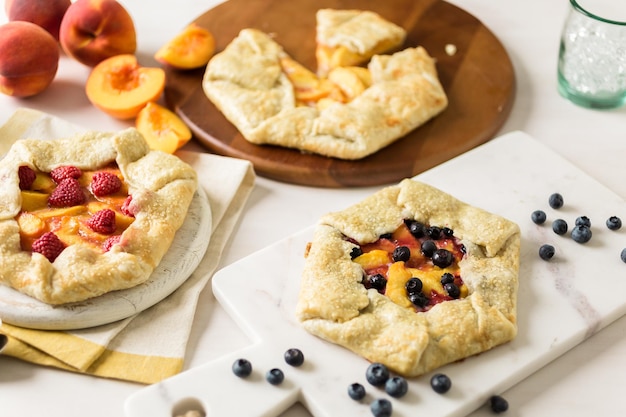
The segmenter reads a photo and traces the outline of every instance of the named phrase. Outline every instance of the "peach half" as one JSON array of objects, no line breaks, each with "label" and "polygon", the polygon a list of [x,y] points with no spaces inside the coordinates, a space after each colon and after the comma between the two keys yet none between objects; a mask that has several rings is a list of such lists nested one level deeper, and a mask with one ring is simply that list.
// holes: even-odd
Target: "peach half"
[{"label": "peach half", "polygon": [[165,82],[165,71],[160,68],[144,67],[139,64],[135,56],[130,54],[122,54],[107,59],[98,64],[91,72],[86,83],[86,94],[91,103],[104,112],[116,118],[124,120],[134,118],[147,103],[158,100],[164,90]]},{"label": "peach half", "polygon": [[215,50],[215,40],[211,32],[195,23],[191,23],[181,32],[159,49],[154,56],[157,61],[178,69],[193,69],[205,66],[213,55]]},{"label": "peach half", "polygon": [[149,102],[138,114],[136,120],[136,129],[143,135],[151,149],[160,150],[169,153],[173,153],[185,144],[191,139],[192,135],[191,131],[181,118],[168,109],[153,102]]}]

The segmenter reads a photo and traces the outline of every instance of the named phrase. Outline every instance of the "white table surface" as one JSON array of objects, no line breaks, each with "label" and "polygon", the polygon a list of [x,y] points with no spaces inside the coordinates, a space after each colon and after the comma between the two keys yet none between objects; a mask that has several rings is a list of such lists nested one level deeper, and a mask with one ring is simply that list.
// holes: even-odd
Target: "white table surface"
[{"label": "white table surface", "polygon": [[[560,32],[569,2],[565,0],[530,0],[522,2],[514,0],[447,0],[477,17],[494,32],[508,50],[515,68],[517,80],[517,94],[511,115],[499,133],[521,130],[529,134],[559,153],[619,195],[626,199],[626,169],[623,165],[626,154],[626,107],[610,111],[597,111],[577,107],[559,96],[556,89],[556,65]],[[626,387],[626,318],[623,317],[503,394],[511,405],[506,415],[523,417],[566,415],[573,417],[626,415],[626,406],[622,400]],[[122,417],[125,398],[145,385],[96,378],[37,366],[0,355],[0,416],[59,416]],[[333,189],[313,188],[280,183],[259,177],[242,219],[224,253],[221,266],[225,266],[315,223],[321,214],[342,208],[365,197],[378,188]],[[0,95],[0,123],[4,123],[17,107],[29,107],[47,112],[81,125],[100,130],[113,130],[126,127],[131,124],[113,119],[91,106],[84,93],[84,84],[88,74],[88,68],[62,57],[56,81],[43,94],[25,100]],[[155,51],[188,23],[219,2],[194,0],[165,1],[120,0],[134,18],[138,34],[138,54],[143,63],[150,64]],[[202,295],[188,350],[186,370],[248,345],[249,341],[216,301],[208,286]],[[303,407],[296,405],[283,415],[291,417],[302,417],[310,415]],[[472,417],[493,415],[486,407],[471,413]],[[6,21],[3,0],[0,9],[0,24]]]}]

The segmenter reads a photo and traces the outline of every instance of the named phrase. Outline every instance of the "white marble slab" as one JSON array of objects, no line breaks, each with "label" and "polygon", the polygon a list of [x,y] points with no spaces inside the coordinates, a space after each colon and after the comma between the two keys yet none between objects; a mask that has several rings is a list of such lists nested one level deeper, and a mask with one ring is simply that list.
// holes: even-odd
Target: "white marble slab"
[{"label": "white marble slab", "polygon": [[[626,313],[626,265],[618,256],[626,243],[626,229],[609,231],[603,223],[609,216],[617,215],[626,221],[626,202],[567,161],[524,133],[512,132],[416,177],[440,188],[469,203],[503,215],[517,222],[522,229],[522,242],[519,299],[519,334],[514,341],[485,353],[438,369],[452,378],[453,388],[445,395],[436,394],[429,386],[430,374],[410,380],[408,395],[401,399],[392,399],[394,417],[420,414],[438,417],[464,416],[482,405],[491,396],[509,388]],[[305,246],[312,236],[313,226],[220,270],[213,278],[213,289],[218,300],[251,339],[250,346],[141,390],[129,397],[124,405],[127,417],[171,417],[190,408],[199,408],[209,416],[237,415],[254,417],[277,416],[296,402],[302,402],[313,416],[372,416],[368,404],[373,398],[388,397],[382,390],[369,386],[365,380],[366,361],[342,348],[325,342],[306,333],[295,320],[294,313]],[[585,245],[578,244],[568,236],[558,236],[551,231],[550,222],[560,216],[571,225],[579,215],[587,215],[592,221],[593,239]],[[232,361],[243,356],[252,362],[255,371],[247,380],[238,379],[231,371]],[[300,348],[307,359],[301,368],[290,367],[282,359],[283,352],[290,347]],[[355,402],[347,396],[346,389],[351,382],[362,382],[369,394],[363,402]],[[275,366],[285,372],[285,383],[273,387],[264,380],[264,373]],[[539,259],[538,248],[543,243],[553,244],[558,254],[549,262]],[[548,196],[559,191],[565,198],[565,206],[558,211],[548,208]],[[549,221],[541,227],[531,223],[530,214],[534,209],[545,209]]]},{"label": "white marble slab", "polygon": [[72,303],[56,306],[49,305],[5,286],[0,286],[0,316],[4,322],[26,328],[53,330],[66,330],[86,328],[107,324],[132,316],[152,306],[162,300],[184,283],[197,267],[206,252],[210,239],[212,227],[211,210],[206,192],[201,186],[194,196],[185,221],[175,236],[170,249],[155,270],[148,281],[133,288],[108,293],[82,302]]}]

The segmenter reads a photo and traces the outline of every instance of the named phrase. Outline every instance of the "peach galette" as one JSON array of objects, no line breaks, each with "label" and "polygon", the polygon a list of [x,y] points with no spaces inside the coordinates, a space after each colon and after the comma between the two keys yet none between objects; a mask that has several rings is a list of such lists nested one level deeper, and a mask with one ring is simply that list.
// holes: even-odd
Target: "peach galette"
[{"label": "peach galette", "polygon": [[207,65],[202,84],[205,94],[250,143],[275,145],[347,160],[361,159],[387,146],[437,115],[447,107],[447,97],[439,81],[434,59],[420,46],[407,48],[388,55],[381,53],[399,49],[406,36],[405,30],[369,11],[324,9],[317,12],[317,71],[309,69],[296,61],[269,35],[257,29],[245,28],[222,51],[214,56]]},{"label": "peach galette", "polygon": [[61,304],[81,301],[113,291],[133,287],[147,280],[169,248],[176,232],[183,223],[197,186],[197,177],[193,168],[175,156],[150,149],[142,136],[133,128],[116,133],[91,132],[68,138],[48,141],[31,139],[17,141],[0,163],[0,282],[48,304]]},{"label": "peach galette", "polygon": [[313,238],[307,248],[297,307],[297,316],[304,328],[312,334],[347,348],[374,362],[378,362],[405,376],[417,376],[444,365],[487,350],[513,339],[517,332],[516,318],[520,241],[519,226],[500,216],[467,204],[440,190],[415,180],[407,179],[385,188],[343,211],[326,214],[316,227]]}]

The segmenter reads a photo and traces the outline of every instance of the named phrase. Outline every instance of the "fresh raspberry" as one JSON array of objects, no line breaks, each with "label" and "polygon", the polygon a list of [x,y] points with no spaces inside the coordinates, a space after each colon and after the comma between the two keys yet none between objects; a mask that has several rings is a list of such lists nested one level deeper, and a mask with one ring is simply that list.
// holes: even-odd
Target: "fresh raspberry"
[{"label": "fresh raspberry", "polygon": [[64,243],[52,232],[46,232],[39,238],[33,242],[32,247],[32,251],[39,253],[46,257],[50,262],[54,262],[54,261],[64,249],[65,247]]},{"label": "fresh raspberry", "polygon": [[53,207],[69,207],[83,204],[86,199],[78,180],[71,178],[62,180],[48,198],[48,204]]},{"label": "fresh raspberry", "polygon": [[78,168],[74,166],[61,166],[52,170],[50,173],[51,178],[53,179],[55,183],[59,184],[62,180],[70,178],[77,179],[82,175],[82,171]]},{"label": "fresh raspberry", "polygon": [[110,234],[114,233],[116,229],[115,218],[115,212],[110,209],[103,209],[93,214],[91,218],[87,221],[87,225],[94,231],[98,233],[105,234]]},{"label": "fresh raspberry", "polygon": [[36,177],[36,174],[34,170],[28,166],[23,165],[18,168],[19,184],[20,190],[29,190],[32,185]]},{"label": "fresh raspberry", "polygon": [[131,204],[132,204],[132,197],[130,194],[125,200],[121,207],[121,210],[124,215],[131,217],[135,217]]},{"label": "fresh raspberry", "polygon": [[121,235],[115,235],[108,238],[103,242],[102,247],[102,248],[104,252],[108,252],[114,244],[119,244],[121,240]]},{"label": "fresh raspberry", "polygon": [[100,171],[94,174],[92,178],[91,187],[91,191],[95,196],[99,197],[107,195],[112,194],[119,191],[122,187],[122,183],[118,176],[109,172]]}]

